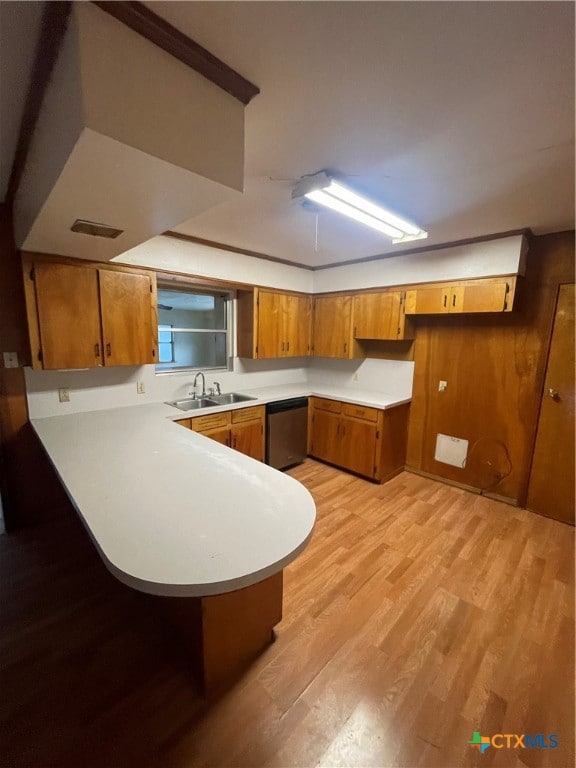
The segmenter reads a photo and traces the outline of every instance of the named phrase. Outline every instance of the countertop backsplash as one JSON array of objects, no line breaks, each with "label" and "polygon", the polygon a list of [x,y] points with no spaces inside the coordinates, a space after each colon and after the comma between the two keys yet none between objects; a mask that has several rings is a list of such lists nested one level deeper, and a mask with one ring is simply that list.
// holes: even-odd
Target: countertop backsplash
[{"label": "countertop backsplash", "polygon": [[[179,399],[188,397],[196,371],[165,374],[156,374],[154,365],[60,371],[35,371],[29,368],[25,369],[30,418],[38,418]],[[265,387],[298,384],[323,384],[355,390],[370,390],[401,398],[409,398],[412,392],[413,362],[369,359],[359,361],[299,358],[267,360],[247,360],[234,357],[232,370],[209,370],[205,372],[207,389],[217,380],[220,384],[223,392],[255,390]],[[59,389],[69,389],[69,402],[59,402]],[[136,385],[143,382],[145,393],[138,394]]]}]

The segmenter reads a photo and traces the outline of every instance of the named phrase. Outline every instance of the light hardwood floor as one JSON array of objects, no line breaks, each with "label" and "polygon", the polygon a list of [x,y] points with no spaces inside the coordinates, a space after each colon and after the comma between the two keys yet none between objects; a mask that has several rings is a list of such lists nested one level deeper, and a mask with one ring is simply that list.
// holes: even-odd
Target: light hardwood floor
[{"label": "light hardwood floor", "polygon": [[[574,529],[554,521],[405,472],[381,487],[310,460],[290,473],[310,488],[318,505],[318,522],[311,545],[285,572],[284,620],[277,626],[277,639],[233,688],[216,700],[203,702],[190,682],[185,658],[143,601],[106,572],[74,518],[0,539],[0,764],[8,766],[94,766],[110,768],[240,766],[350,766],[456,768],[461,765],[566,768],[573,765],[574,715]],[[497,733],[558,734],[557,750],[491,748],[483,755],[466,744],[476,730],[487,736]]]}]

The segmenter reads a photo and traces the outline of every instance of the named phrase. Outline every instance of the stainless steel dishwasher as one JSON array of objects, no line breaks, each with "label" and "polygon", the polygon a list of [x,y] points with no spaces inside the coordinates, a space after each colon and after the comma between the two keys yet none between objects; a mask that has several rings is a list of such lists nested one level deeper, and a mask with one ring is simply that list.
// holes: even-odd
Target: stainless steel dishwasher
[{"label": "stainless steel dishwasher", "polygon": [[307,456],[308,399],[304,397],[268,403],[266,407],[266,463],[278,469],[283,469],[302,462]]}]

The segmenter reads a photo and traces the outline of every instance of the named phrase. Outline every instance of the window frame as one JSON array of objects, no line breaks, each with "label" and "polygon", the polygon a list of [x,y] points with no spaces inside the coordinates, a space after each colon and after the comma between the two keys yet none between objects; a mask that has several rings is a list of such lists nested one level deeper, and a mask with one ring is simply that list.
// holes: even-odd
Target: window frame
[{"label": "window frame", "polygon": [[[233,344],[235,324],[234,306],[236,294],[234,290],[225,288],[202,286],[198,286],[191,282],[186,281],[166,280],[158,279],[157,288],[159,294],[163,289],[188,294],[196,294],[207,295],[225,299],[225,317],[226,327],[222,329],[198,329],[190,328],[180,332],[202,333],[225,334],[225,365],[211,366],[181,366],[164,368],[171,363],[162,363],[158,361],[155,365],[155,374],[160,376],[199,371],[232,371]],[[169,324],[158,321],[157,328]],[[174,345],[172,357],[174,362]],[[172,323],[171,328],[177,327]],[[171,334],[174,338],[174,330]]]}]

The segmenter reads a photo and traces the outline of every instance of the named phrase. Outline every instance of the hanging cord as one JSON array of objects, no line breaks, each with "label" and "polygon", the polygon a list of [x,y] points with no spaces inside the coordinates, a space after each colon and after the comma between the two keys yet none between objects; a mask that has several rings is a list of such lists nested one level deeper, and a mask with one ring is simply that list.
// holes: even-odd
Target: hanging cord
[{"label": "hanging cord", "polygon": [[468,454],[466,463],[470,466],[473,462],[475,453],[478,446],[485,442],[492,443],[502,449],[507,466],[506,471],[501,471],[492,457],[485,458],[479,461],[480,466],[486,466],[490,468],[490,471],[494,473],[495,477],[494,481],[485,486],[480,482],[478,485],[482,494],[493,490],[499,486],[512,472],[513,466],[507,447],[501,440],[487,437],[482,437],[474,442]]}]

